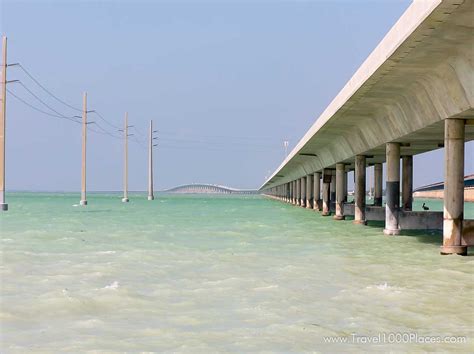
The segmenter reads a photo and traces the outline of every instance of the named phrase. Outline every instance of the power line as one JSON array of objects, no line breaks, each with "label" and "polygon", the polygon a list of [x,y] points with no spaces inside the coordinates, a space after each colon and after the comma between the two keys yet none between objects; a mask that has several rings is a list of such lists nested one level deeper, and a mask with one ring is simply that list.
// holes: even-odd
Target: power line
[{"label": "power line", "polygon": [[[118,139],[119,139],[120,141],[121,137],[115,135],[107,130],[98,123],[96,121],[94,124],[102,131],[102,135],[103,134],[107,135],[113,138]],[[101,132],[100,132],[96,131],[94,132],[101,133]]]},{"label": "power line", "polygon": [[[7,91],[21,102],[31,108],[39,112],[52,117],[71,120],[76,123],[80,123],[76,118],[64,115],[49,105],[24,84],[21,81],[20,83],[24,89],[44,106],[56,114],[52,114],[33,105],[9,90]],[[166,138],[160,138],[172,142],[181,142],[195,144],[204,144],[213,149],[212,145],[217,146],[221,145],[242,146],[250,146],[250,144],[243,142],[230,142],[210,141],[183,139]],[[82,112],[82,110],[66,102],[54,94],[48,89],[36,78],[22,64],[18,64],[24,73],[44,91],[60,103],[78,112]],[[247,136],[243,137],[229,136],[216,136],[189,134],[185,134],[174,132],[161,131],[159,132],[166,135],[185,136],[190,136],[214,139],[235,139],[237,140],[273,139],[275,138],[257,137],[251,137]],[[96,122],[95,124],[99,130],[94,129],[90,126],[86,127],[93,132],[109,136],[116,139],[121,139]],[[103,122],[112,128],[119,129],[119,127],[104,117],[100,112],[94,111],[90,111],[90,113],[96,114]],[[145,138],[144,132],[134,126],[136,132],[141,136],[141,139],[135,137],[131,139],[145,149],[143,138]],[[252,145],[252,146],[271,149],[274,146]],[[183,146],[176,147],[166,146],[162,146],[166,148],[188,148]],[[188,147],[191,149],[200,148],[198,147]]]},{"label": "power line", "polygon": [[53,114],[45,111],[29,103],[11,91],[12,90],[7,89],[7,92],[17,99],[18,100],[27,106],[37,111],[46,115],[61,119],[66,119],[72,121],[72,122],[80,124],[80,122],[72,117],[68,117],[66,116]]},{"label": "power line", "polygon": [[[39,112],[52,117],[62,119],[66,119],[78,124],[81,124],[81,122],[75,118],[62,115],[53,114],[43,110],[33,105],[11,91],[12,90],[7,89],[7,92],[17,99],[18,100],[27,106]],[[120,139],[119,137],[115,136],[108,131],[99,124],[95,122],[95,125],[102,131],[100,131],[93,129],[89,124],[87,127],[88,130],[98,134],[107,135],[113,138]],[[55,111],[54,108],[53,111]]]},{"label": "power line", "polygon": [[55,113],[59,116],[65,118],[68,117],[59,112],[53,108],[45,102],[40,98],[31,90],[24,84],[20,81],[18,83],[29,93],[35,98],[42,104],[49,109]]},{"label": "power line", "polygon": [[[189,146],[177,146],[163,145],[159,145],[159,148],[162,149],[184,150],[196,150],[209,151],[220,152],[224,151],[220,148],[216,148],[203,146],[197,146],[193,147]],[[255,152],[268,153],[268,151],[255,149],[252,149],[251,152]],[[243,152],[246,150],[244,149],[230,149],[228,151],[239,152]]]},{"label": "power line", "polygon": [[18,65],[30,79],[34,81],[36,84],[57,101],[70,108],[77,111],[82,112],[82,109],[75,107],[64,101],[55,95],[39,82],[21,63]]},{"label": "power line", "polygon": [[136,132],[144,138],[147,136],[143,133],[142,133],[140,129],[137,129],[139,128],[135,126],[133,127]]},{"label": "power line", "polygon": [[122,128],[112,123],[108,120],[101,114],[98,112],[94,110],[95,111],[91,111],[91,113],[95,114],[102,120],[111,127],[118,130]]},{"label": "power line", "polygon": [[[214,139],[225,139],[248,140],[272,140],[279,144],[282,141],[277,138],[273,137],[268,137],[262,136],[258,137],[254,136],[233,136],[211,135],[202,135],[190,133],[184,133],[173,131],[160,130],[160,133],[170,135],[181,136],[185,137],[187,136],[194,137],[198,137]],[[292,138],[288,140],[294,140],[293,136]]]},{"label": "power line", "polygon": [[275,149],[279,148],[275,145],[263,145],[241,142],[218,141],[193,140],[183,139],[177,139],[165,137],[160,137],[160,139],[164,141],[177,142],[189,143],[200,144],[205,144],[219,146],[225,145],[224,146],[230,145],[232,146],[255,147],[267,149]]},{"label": "power line", "polygon": [[[81,124],[80,117],[68,116],[61,113],[48,104],[23,83],[20,80],[19,83],[24,89],[44,106],[53,112],[54,114],[37,107],[16,94],[10,90],[6,91],[22,103],[32,109],[48,116],[60,119],[66,119],[78,124]],[[78,112],[82,112],[82,110],[66,102],[55,95],[43,85],[22,65],[18,63],[18,65],[29,78],[37,84],[40,88],[57,101],[66,106]],[[93,123],[99,130],[92,128],[91,125],[87,125],[88,130],[95,133],[109,136],[116,139],[121,139],[96,122]],[[101,120],[114,129],[118,128],[118,126],[112,123],[103,116],[103,115],[96,111],[90,111],[97,115]],[[141,142],[137,139],[136,142],[143,146]]]},{"label": "power line", "polygon": [[[82,109],[76,107],[64,101],[54,94],[43,85],[21,64],[17,64],[25,73],[32,80],[41,88],[52,97],[59,102],[68,107],[78,112],[82,112]],[[115,129],[119,127],[109,121],[102,115],[96,111],[90,111],[95,114],[107,124]],[[23,87],[27,90],[44,105],[56,113],[62,115],[56,111],[48,105],[37,96],[22,83],[21,83]],[[102,128],[106,133],[108,135],[113,136],[111,133]]]}]

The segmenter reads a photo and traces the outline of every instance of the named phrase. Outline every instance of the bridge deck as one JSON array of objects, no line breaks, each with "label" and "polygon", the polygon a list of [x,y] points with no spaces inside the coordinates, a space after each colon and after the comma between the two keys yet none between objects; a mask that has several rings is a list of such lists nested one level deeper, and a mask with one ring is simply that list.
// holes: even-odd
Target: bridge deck
[{"label": "bridge deck", "polygon": [[[415,155],[442,147],[444,136],[444,119],[452,117],[474,118],[474,72],[473,68],[474,24],[473,1],[453,1],[427,0],[413,3],[308,131],[289,155],[261,188],[267,188],[299,178],[311,172],[334,166],[340,161],[354,165],[354,155],[367,154],[369,163],[385,162],[385,142],[402,142],[401,155]],[[466,125],[466,140],[474,140],[474,125]]]}]

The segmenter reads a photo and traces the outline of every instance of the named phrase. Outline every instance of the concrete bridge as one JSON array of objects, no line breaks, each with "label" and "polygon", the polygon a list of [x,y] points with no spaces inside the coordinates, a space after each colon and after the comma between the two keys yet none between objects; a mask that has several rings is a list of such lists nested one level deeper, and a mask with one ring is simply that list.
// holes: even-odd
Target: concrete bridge
[{"label": "concrete bridge", "polygon": [[[474,246],[474,221],[463,219],[464,198],[463,189],[465,142],[474,139],[474,19],[473,0],[415,0],[299,142],[293,150],[260,189],[266,194],[298,206],[322,211],[322,215],[330,215],[333,206],[334,220],[342,220],[348,215],[353,215],[355,224],[366,224],[368,220],[385,220],[384,234],[397,235],[404,229],[443,228],[442,254],[466,254],[468,246]],[[444,147],[444,213],[412,212],[413,155]],[[374,205],[366,206],[366,168],[374,165]],[[347,173],[354,170],[355,204],[347,204]],[[387,173],[385,180],[386,206],[382,206],[383,163],[386,163]]]},{"label": "concrete bridge", "polygon": [[181,185],[170,189],[164,190],[161,192],[168,193],[195,194],[235,194],[242,195],[255,194],[259,194],[260,192],[256,190],[237,189],[225,186],[210,184],[189,184],[185,185]]},{"label": "concrete bridge", "polygon": [[[420,187],[414,190],[413,197],[425,198],[444,199],[444,182],[439,182],[428,185]],[[474,175],[469,175],[464,178],[464,200],[468,202],[474,202]]]}]

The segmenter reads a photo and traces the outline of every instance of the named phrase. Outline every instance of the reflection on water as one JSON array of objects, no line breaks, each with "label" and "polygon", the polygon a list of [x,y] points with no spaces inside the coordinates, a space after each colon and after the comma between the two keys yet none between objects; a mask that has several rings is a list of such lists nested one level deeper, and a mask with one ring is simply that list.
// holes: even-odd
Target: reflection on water
[{"label": "reflection on water", "polygon": [[[387,237],[382,234],[382,225],[358,226],[349,221],[334,221],[311,211],[258,197],[162,196],[153,202],[146,201],[144,196],[131,196],[131,203],[124,205],[116,195],[92,195],[87,208],[72,207],[78,200],[77,195],[14,194],[9,200],[11,210],[0,217],[2,256],[2,352],[81,352],[89,350],[118,351],[238,352],[265,351],[295,352],[426,351],[470,351],[473,347],[473,257],[439,256],[439,248],[442,237],[440,233],[408,232],[398,237]],[[394,343],[366,344],[366,337],[401,332],[423,336],[468,336],[468,343],[460,344]],[[430,210],[442,210],[442,202],[429,200]],[[466,217],[474,218],[473,204],[466,206]],[[346,338],[349,343],[330,343],[334,337]],[[415,209],[421,210],[422,201],[415,201]]]}]

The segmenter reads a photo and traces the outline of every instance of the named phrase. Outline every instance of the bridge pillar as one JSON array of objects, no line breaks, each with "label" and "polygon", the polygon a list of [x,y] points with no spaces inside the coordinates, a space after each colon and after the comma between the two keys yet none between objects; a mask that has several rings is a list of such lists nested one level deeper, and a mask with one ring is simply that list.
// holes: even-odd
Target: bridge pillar
[{"label": "bridge pillar", "polygon": [[345,168],[345,164],[341,163],[337,163],[336,166],[336,202],[334,220],[345,220],[344,213],[344,180]]},{"label": "bridge pillar", "polygon": [[357,155],[355,158],[355,196],[354,223],[359,224],[367,224],[365,212],[366,202],[366,157],[362,155]]},{"label": "bridge pillar", "polygon": [[374,205],[377,206],[382,206],[383,194],[383,167],[381,163],[378,163],[374,164]]},{"label": "bridge pillar", "polygon": [[299,206],[301,205],[301,179],[297,179],[296,181],[297,191],[297,198],[296,205]]},{"label": "bridge pillar", "polygon": [[320,187],[320,183],[321,173],[319,172],[315,172],[313,178],[314,187],[313,188],[313,209],[319,211],[319,202],[321,199]]},{"label": "bridge pillar", "polygon": [[292,183],[290,182],[288,182],[288,197],[287,202],[290,203],[292,202]]},{"label": "bridge pillar", "polygon": [[313,180],[313,176],[314,175],[310,174],[306,176],[306,208],[308,208],[309,209],[313,207],[313,187],[314,189]]},{"label": "bridge pillar", "polygon": [[403,156],[402,159],[402,202],[403,210],[408,211],[412,211],[413,195],[413,156]]},{"label": "bridge pillar", "polygon": [[335,170],[331,170],[331,174],[330,191],[330,202],[332,203],[336,201],[336,172]]},{"label": "bridge pillar", "polygon": [[386,194],[385,225],[384,234],[389,235],[397,235],[400,233],[399,220],[400,194],[400,144],[398,143],[391,142],[386,144],[386,157],[387,171]]},{"label": "bridge pillar", "polygon": [[301,177],[300,179],[301,187],[300,204],[301,207],[305,207],[306,203],[306,177]]},{"label": "bridge pillar", "polygon": [[297,204],[297,185],[296,180],[294,180],[292,181],[293,187],[293,195],[292,204],[295,205]]},{"label": "bridge pillar", "polygon": [[348,194],[348,173],[344,168],[344,172],[343,191],[343,201],[346,202],[347,202]]},{"label": "bridge pillar", "polygon": [[461,119],[445,119],[445,135],[444,140],[445,152],[444,165],[445,171],[444,192],[443,245],[441,248],[441,255],[452,254],[467,255],[467,246],[462,245],[463,222],[464,202],[464,157],[465,121]]},{"label": "bridge pillar", "polygon": [[332,178],[331,171],[329,170],[323,170],[323,177],[322,198],[322,216],[329,216],[330,214],[330,183]]}]

